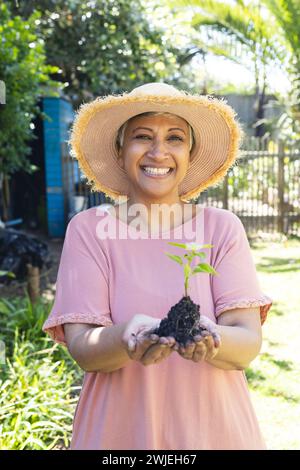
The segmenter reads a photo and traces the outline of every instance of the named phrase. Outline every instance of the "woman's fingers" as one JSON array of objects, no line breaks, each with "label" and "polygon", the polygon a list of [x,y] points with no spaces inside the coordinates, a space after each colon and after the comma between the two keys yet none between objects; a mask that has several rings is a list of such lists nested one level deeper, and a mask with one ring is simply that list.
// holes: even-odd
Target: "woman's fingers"
[{"label": "woman's fingers", "polygon": [[170,356],[173,351],[173,349],[167,346],[160,352],[160,356],[156,359],[154,359],[154,363],[156,364],[161,362]]},{"label": "woman's fingers", "polygon": [[216,348],[220,347],[221,342],[221,338],[217,331],[217,325],[205,316],[200,317],[200,326],[203,330],[201,333],[202,336],[207,336],[211,335],[213,337],[215,345]]},{"label": "woman's fingers", "polygon": [[179,353],[183,358],[188,359],[192,359],[195,347],[195,343],[191,341],[188,341],[185,346],[180,346],[179,349]]},{"label": "woman's fingers", "polygon": [[159,340],[158,340],[160,344],[162,344],[166,345],[170,347],[173,347],[175,345],[176,341],[174,337],[160,337]]},{"label": "woman's fingers", "polygon": [[217,348],[218,349],[221,345],[221,336],[217,333],[213,333],[214,344],[215,348]]},{"label": "woman's fingers", "polygon": [[181,343],[177,350],[180,355],[185,359],[189,359],[195,362],[199,362],[205,359],[211,359],[215,357],[218,352],[219,347],[220,343],[219,335],[215,338],[212,334],[206,331],[194,337],[194,342],[189,341],[184,347]]},{"label": "woman's fingers", "polygon": [[155,344],[151,346],[150,346],[146,352],[143,355],[140,361],[144,366],[154,364],[160,362],[168,356],[172,351],[167,345],[163,344]]},{"label": "woman's fingers", "polygon": [[139,336],[130,338],[128,342],[127,353],[132,360],[139,360],[148,349],[148,348],[154,344],[158,341],[158,336],[156,339],[155,337],[151,335],[150,337]]},{"label": "woman's fingers", "polygon": [[195,362],[199,362],[205,359],[207,352],[207,348],[203,340],[198,342],[197,341],[194,351],[192,359]]},{"label": "woman's fingers", "polygon": [[157,340],[159,336],[152,333],[159,325],[161,320],[156,318],[139,314],[135,314],[131,320],[128,324],[123,334],[122,341],[125,347],[128,352],[134,352],[137,346],[137,343],[146,338],[149,340],[150,335],[155,335]]},{"label": "woman's fingers", "polygon": [[202,337],[212,337],[214,341],[214,346],[215,348],[219,348],[221,344],[221,338],[219,334],[215,331],[211,331],[205,330],[201,332]]},{"label": "woman's fingers", "polygon": [[208,336],[204,339],[207,350],[206,357],[208,359],[213,359],[216,355],[218,353],[218,349],[219,348],[215,347],[215,342],[213,337],[212,336]]},{"label": "woman's fingers", "polygon": [[172,337],[160,337],[154,334],[151,334],[146,336],[140,335],[132,339],[135,344],[134,350],[129,350],[128,346],[127,352],[129,356],[132,360],[140,361],[143,365],[148,365],[160,362],[171,354],[173,347],[176,343],[175,339]]}]

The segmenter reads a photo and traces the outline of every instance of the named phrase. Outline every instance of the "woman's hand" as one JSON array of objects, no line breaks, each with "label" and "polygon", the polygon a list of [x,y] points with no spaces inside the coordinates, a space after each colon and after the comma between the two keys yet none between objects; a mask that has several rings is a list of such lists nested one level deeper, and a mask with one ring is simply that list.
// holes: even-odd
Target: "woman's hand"
[{"label": "woman's hand", "polygon": [[168,357],[174,351],[173,347],[177,341],[172,337],[159,337],[156,335],[151,335],[151,337],[157,337],[156,342],[149,347],[143,355],[140,360],[143,365],[147,365],[156,364],[161,362]]},{"label": "woman's hand", "polygon": [[140,362],[144,365],[156,364],[167,358],[173,351],[172,346],[175,345],[175,339],[170,337],[166,338],[153,334],[153,332],[159,325],[161,320],[146,315],[136,314],[128,324],[124,332],[122,339],[128,355],[132,359]]},{"label": "woman's hand", "polygon": [[217,354],[219,350],[221,343],[221,339],[219,334],[217,333],[216,324],[207,317],[201,315],[200,320],[200,325],[204,330],[201,334],[194,337],[194,341],[189,341],[185,346],[177,344],[175,347],[181,356],[186,359],[192,360],[195,362],[199,362],[206,359],[213,359]]}]

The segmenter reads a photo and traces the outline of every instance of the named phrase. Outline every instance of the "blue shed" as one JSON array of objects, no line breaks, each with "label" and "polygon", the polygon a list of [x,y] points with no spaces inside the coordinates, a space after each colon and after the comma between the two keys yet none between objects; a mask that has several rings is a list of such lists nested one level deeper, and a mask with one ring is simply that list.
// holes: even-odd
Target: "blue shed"
[{"label": "blue shed", "polygon": [[[63,154],[63,150],[69,137],[69,132],[74,116],[74,112],[71,104],[64,98],[47,97],[43,99],[43,111],[49,118],[44,121],[43,131],[45,170],[46,193],[47,215],[48,235],[54,237],[63,237],[65,232],[65,227],[67,216],[65,198],[66,185],[64,179]],[[70,163],[76,165],[75,161]]]}]

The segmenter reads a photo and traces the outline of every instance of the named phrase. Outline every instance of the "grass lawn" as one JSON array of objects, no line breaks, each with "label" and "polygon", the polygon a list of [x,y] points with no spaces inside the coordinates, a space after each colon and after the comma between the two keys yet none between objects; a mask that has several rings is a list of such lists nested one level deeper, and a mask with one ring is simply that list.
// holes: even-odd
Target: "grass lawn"
[{"label": "grass lawn", "polygon": [[268,448],[281,450],[294,449],[300,449],[300,352],[299,343],[300,321],[300,241],[291,240],[286,242],[276,243],[256,243],[251,246],[261,286],[264,293],[272,298],[274,302],[263,328],[263,344],[260,355],[253,361],[247,373],[252,399]]}]

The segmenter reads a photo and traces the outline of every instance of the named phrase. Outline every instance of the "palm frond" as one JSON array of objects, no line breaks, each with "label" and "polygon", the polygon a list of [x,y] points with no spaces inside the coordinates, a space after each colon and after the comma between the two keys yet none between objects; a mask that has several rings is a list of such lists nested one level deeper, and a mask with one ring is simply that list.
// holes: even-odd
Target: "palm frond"
[{"label": "palm frond", "polygon": [[297,51],[299,54],[300,42],[299,28],[300,20],[300,4],[299,0],[262,0],[262,2],[269,10],[274,16],[282,29],[286,39],[292,47],[293,51]]}]

